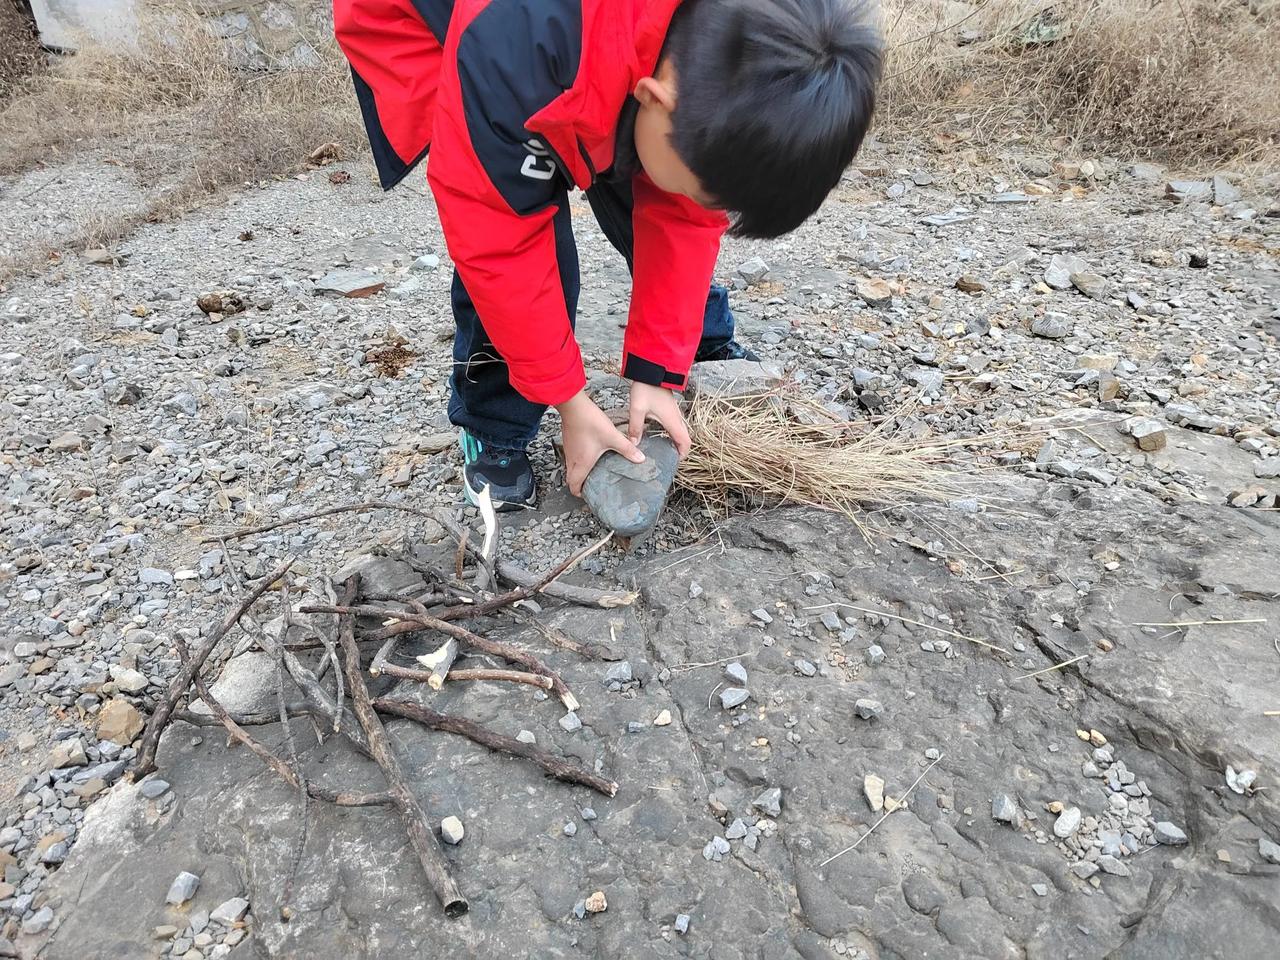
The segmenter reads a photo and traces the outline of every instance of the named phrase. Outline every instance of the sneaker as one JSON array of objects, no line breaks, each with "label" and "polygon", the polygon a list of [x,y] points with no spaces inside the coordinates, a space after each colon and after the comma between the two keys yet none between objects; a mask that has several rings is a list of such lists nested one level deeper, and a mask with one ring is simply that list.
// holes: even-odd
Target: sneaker
[{"label": "sneaker", "polygon": [[738,360],[759,361],[759,357],[753,351],[734,340],[730,340],[729,342],[705,352],[700,348],[695,357],[695,362]]},{"label": "sneaker", "polygon": [[534,473],[529,458],[523,450],[503,449],[486,446],[464,429],[460,431],[459,441],[464,459],[463,477],[465,498],[471,505],[478,505],[480,493],[487,484],[494,509],[500,512],[516,510],[534,505],[536,493]]}]

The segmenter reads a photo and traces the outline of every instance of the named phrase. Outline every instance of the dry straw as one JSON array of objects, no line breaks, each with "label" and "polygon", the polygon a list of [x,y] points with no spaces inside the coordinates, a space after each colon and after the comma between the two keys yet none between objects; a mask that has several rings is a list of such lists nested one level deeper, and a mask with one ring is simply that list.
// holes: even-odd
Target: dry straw
[{"label": "dry straw", "polygon": [[911,417],[911,407],[873,422],[849,421],[811,400],[797,396],[793,387],[786,386],[749,396],[722,397],[707,393],[695,394],[685,415],[694,445],[677,474],[677,485],[702,497],[710,507],[721,509],[744,505],[805,505],[839,512],[858,522],[858,514],[868,505],[894,505],[926,499],[945,500],[974,497],[979,485],[975,482],[985,469],[974,456],[976,451],[1006,447],[1013,435],[1001,432],[976,437],[932,436],[922,422]]}]

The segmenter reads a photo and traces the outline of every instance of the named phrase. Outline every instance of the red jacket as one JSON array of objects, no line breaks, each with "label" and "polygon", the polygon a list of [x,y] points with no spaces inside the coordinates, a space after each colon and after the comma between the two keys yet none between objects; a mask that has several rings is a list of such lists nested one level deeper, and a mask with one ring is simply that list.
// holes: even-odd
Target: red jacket
[{"label": "red jacket", "polygon": [[[352,65],[358,95],[384,187],[392,187],[431,149],[428,180],[436,200],[449,252],[489,336],[509,366],[512,385],[529,400],[550,405],[566,401],[585,385],[582,359],[570,326],[556,259],[552,218],[567,186],[585,189],[614,162],[615,134],[623,106],[639,79],[653,74],[677,0],[334,0],[336,37]],[[681,390],[699,342],[707,293],[727,218],[682,196],[664,193],[641,173],[633,179],[634,274],[630,314],[624,342],[624,376]]]}]

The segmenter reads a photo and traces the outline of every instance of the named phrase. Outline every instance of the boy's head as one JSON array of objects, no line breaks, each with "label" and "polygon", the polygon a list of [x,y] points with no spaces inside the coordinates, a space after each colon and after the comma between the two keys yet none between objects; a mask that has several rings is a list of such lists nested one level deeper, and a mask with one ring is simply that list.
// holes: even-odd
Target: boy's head
[{"label": "boy's head", "polygon": [[685,0],[674,16],[656,74],[641,80],[634,91],[639,104],[634,133],[638,161],[658,187],[730,212],[735,235],[774,238],[797,227],[820,206],[858,150],[871,120],[882,59],[882,40],[862,0]]}]

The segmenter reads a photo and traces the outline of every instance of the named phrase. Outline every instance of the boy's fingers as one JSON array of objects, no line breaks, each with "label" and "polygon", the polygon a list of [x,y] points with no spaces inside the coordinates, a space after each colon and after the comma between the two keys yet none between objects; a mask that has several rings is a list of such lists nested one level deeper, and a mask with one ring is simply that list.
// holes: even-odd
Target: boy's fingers
[{"label": "boy's fingers", "polygon": [[628,438],[634,444],[638,444],[643,437],[645,424],[645,412],[641,409],[632,406],[629,416]]},{"label": "boy's fingers", "polygon": [[644,462],[645,458],[643,453],[639,449],[634,442],[625,437],[619,431],[613,430],[614,436],[609,439],[609,448],[618,452],[631,462],[638,463]]},{"label": "boy's fingers", "polygon": [[678,415],[673,418],[671,423],[664,425],[668,434],[675,445],[679,456],[683,459],[688,454],[691,447],[691,439],[682,417]]}]

